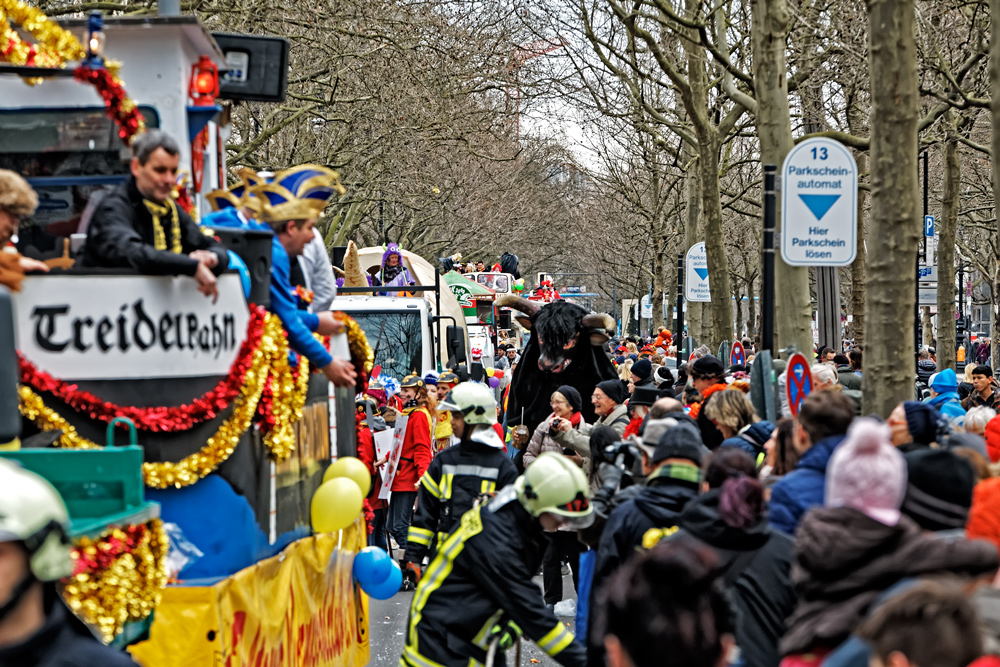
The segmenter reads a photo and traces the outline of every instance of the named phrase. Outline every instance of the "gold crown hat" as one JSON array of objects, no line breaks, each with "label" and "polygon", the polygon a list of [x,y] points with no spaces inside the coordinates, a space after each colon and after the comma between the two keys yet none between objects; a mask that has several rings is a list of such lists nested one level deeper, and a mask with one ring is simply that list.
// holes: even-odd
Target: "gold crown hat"
[{"label": "gold crown hat", "polygon": [[274,223],[295,220],[307,220],[319,217],[335,194],[347,194],[340,182],[338,173],[322,166],[307,164],[294,167],[276,174],[270,182],[252,188],[252,193],[259,201],[259,218],[266,223]]},{"label": "gold crown hat", "polygon": [[252,192],[253,187],[265,184],[267,181],[250,168],[244,168],[236,172],[241,181],[228,189],[219,189],[209,192],[205,196],[214,211],[230,208],[249,208],[256,212],[260,210],[259,202]]}]

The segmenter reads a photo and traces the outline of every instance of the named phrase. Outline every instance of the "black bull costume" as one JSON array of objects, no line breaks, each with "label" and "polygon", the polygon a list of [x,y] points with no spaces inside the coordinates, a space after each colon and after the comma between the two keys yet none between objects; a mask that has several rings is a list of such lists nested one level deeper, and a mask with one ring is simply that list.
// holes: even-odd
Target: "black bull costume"
[{"label": "black bull costume", "polygon": [[498,300],[498,306],[505,306],[524,313],[516,319],[532,332],[522,352],[520,361],[513,375],[506,414],[508,426],[518,425],[523,422],[532,431],[551,414],[550,399],[553,392],[561,385],[569,385],[578,390],[583,400],[582,416],[586,422],[593,423],[596,417],[590,398],[596,384],[602,381],[617,378],[617,373],[603,347],[615,325],[611,317],[605,314],[589,314],[580,306],[561,300],[542,305],[521,297],[505,296]]}]

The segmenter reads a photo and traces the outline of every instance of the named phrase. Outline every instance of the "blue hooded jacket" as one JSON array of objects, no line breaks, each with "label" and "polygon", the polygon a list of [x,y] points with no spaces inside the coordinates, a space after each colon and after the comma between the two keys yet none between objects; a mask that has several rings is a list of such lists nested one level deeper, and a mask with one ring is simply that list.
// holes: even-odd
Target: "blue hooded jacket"
[{"label": "blue hooded jacket", "polygon": [[939,395],[924,400],[924,402],[934,407],[945,417],[953,422],[961,424],[966,412],[962,406],[957,391],[958,382],[954,369],[945,369],[936,375],[931,387]]},{"label": "blue hooded jacket", "polygon": [[825,499],[825,477],[828,464],[835,450],[846,439],[846,433],[821,439],[805,452],[793,471],[789,473],[776,483],[772,490],[769,512],[769,520],[773,527],[789,535],[793,535],[801,519],[808,510],[815,506],[823,506]]}]

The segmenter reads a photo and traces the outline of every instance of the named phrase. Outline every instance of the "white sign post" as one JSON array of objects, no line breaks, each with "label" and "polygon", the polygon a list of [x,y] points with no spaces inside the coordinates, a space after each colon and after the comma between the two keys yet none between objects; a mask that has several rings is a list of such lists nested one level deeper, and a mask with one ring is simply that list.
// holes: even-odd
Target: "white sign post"
[{"label": "white sign post", "polygon": [[642,297],[640,301],[641,315],[641,319],[652,319],[652,308],[650,298],[648,294]]},{"label": "white sign post", "polygon": [[797,266],[846,266],[854,261],[856,254],[857,224],[857,164],[847,148],[835,140],[824,138],[814,138],[802,142],[788,153],[782,169],[781,246],[782,258],[787,264]]},{"label": "white sign post", "polygon": [[691,246],[686,255],[685,288],[685,299],[690,302],[711,302],[709,283],[706,248],[704,241]]}]

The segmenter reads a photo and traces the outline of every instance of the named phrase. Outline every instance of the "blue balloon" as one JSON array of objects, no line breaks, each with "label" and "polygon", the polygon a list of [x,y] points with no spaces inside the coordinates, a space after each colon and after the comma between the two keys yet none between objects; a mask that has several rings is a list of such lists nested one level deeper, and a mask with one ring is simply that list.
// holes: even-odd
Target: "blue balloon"
[{"label": "blue balloon", "polygon": [[392,559],[385,550],[375,546],[371,546],[363,549],[355,556],[353,564],[353,576],[363,588],[380,584],[390,576]]},{"label": "blue balloon", "polygon": [[387,600],[391,598],[399,591],[403,578],[401,569],[398,563],[394,560],[390,560],[391,569],[389,575],[386,580],[379,584],[372,586],[366,586],[362,585],[362,590],[370,597],[379,600]]},{"label": "blue balloon", "polygon": [[227,250],[229,261],[229,268],[237,271],[240,277],[245,297],[249,298],[251,290],[251,280],[250,273],[247,266],[240,256],[230,250]]}]

